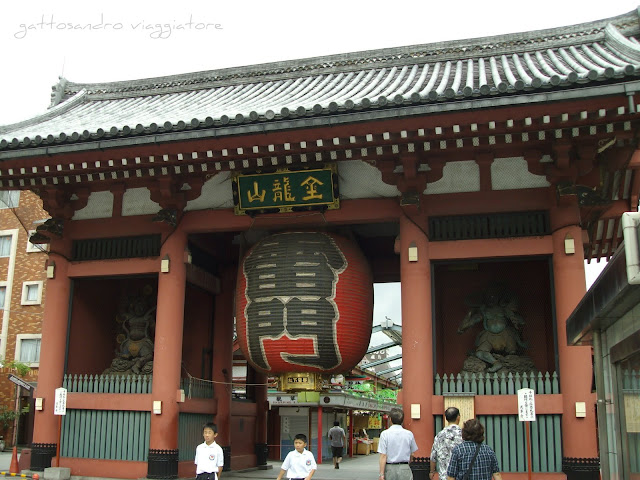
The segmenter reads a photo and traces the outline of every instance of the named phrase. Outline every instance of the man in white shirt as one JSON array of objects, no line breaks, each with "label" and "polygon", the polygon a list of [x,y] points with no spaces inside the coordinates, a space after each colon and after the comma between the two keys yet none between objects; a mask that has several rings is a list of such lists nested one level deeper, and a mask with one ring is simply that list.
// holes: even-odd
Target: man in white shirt
[{"label": "man in white shirt", "polygon": [[413,433],[403,428],[402,423],[404,419],[404,414],[402,410],[398,408],[393,408],[390,413],[390,417],[392,422],[392,426],[381,433],[378,448],[379,457],[380,480],[413,480],[412,472],[409,466],[409,462],[413,457],[414,452],[418,450]]}]

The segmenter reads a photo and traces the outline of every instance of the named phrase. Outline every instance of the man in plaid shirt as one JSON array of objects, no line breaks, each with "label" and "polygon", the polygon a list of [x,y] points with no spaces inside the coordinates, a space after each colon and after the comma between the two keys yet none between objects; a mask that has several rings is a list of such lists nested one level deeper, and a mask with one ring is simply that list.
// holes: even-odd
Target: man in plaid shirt
[{"label": "man in plaid shirt", "polygon": [[[468,470],[470,470],[467,480],[502,480],[495,452],[488,445],[484,444],[484,428],[480,422],[476,419],[472,419],[465,422],[462,431],[462,436],[463,442],[454,448],[452,453],[451,458],[447,471],[447,476],[448,480],[462,480],[465,476]],[[477,456],[474,461],[475,454],[477,449]]]}]

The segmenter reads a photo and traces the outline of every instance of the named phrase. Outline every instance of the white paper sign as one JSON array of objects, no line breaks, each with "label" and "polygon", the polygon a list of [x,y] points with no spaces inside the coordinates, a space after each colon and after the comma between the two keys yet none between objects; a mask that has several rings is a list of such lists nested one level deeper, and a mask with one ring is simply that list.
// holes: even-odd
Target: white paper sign
[{"label": "white paper sign", "polygon": [[533,389],[526,388],[518,390],[518,403],[519,421],[536,421],[535,402],[535,393]]},{"label": "white paper sign", "polygon": [[54,415],[66,415],[67,391],[67,389],[63,388],[56,388],[55,391]]}]

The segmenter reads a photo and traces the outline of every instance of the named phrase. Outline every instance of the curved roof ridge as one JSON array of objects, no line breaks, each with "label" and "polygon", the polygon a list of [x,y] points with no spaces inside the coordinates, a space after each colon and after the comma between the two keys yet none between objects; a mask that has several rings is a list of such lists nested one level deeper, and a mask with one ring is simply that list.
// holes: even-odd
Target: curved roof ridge
[{"label": "curved roof ridge", "polygon": [[[142,95],[146,92],[154,94],[208,88],[215,86],[286,79],[315,74],[328,74],[366,68],[377,68],[410,64],[463,59],[539,50],[542,44],[547,48],[573,45],[613,37],[610,32],[607,37],[606,27],[613,24],[621,39],[627,40],[620,31],[624,31],[627,35],[640,33],[639,14],[637,9],[627,13],[606,19],[547,29],[460,40],[444,41],[427,44],[397,47],[283,61],[140,79],[98,83],[66,83],[63,99],[70,98],[83,89],[90,95],[98,95],[103,98]],[[618,38],[617,44],[623,44]]]},{"label": "curved roof ridge", "polygon": [[80,103],[83,103],[87,95],[87,90],[82,89],[70,99],[49,108],[46,112],[31,118],[15,123],[4,125],[0,125],[0,134],[7,133],[20,128],[36,125],[44,121],[49,120],[70,110]]},{"label": "curved roof ridge", "polygon": [[639,63],[640,63],[640,51],[637,44],[628,39],[612,24],[608,24],[605,29],[605,41],[609,46],[630,59]]}]

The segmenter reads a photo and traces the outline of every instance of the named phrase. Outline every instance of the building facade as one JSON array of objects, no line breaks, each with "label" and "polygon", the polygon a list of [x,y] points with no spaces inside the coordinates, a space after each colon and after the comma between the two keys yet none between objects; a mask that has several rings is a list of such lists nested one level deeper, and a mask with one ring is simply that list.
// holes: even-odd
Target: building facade
[{"label": "building facade", "polygon": [[639,427],[640,399],[640,291],[638,273],[638,228],[640,216],[637,212],[623,214],[623,224],[625,240],[567,321],[567,339],[571,345],[589,345],[593,346],[597,402],[598,431],[602,476],[611,479],[632,479],[640,476],[640,431]]},{"label": "building facade", "polygon": [[[52,219],[39,233],[49,239],[48,286],[37,397],[44,407],[36,412],[34,438],[39,469],[49,465],[59,444],[62,463],[76,475],[95,476],[106,470],[119,477],[170,477],[193,475],[192,455],[203,419],[215,419],[232,469],[254,466],[267,437],[266,374],[255,374],[251,397],[241,402],[232,400],[234,305],[241,258],[259,240],[278,232],[326,232],[348,238],[360,247],[375,282],[401,281],[403,408],[423,457],[427,457],[445,407],[455,403],[487,425],[487,437],[509,478],[524,478],[528,468],[550,479],[572,474],[585,458],[598,462],[591,347],[568,347],[565,321],[585,293],[584,260],[611,256],[621,241],[620,215],[638,208],[640,156],[636,152],[640,57],[638,12],[634,12],[613,18],[544,31],[382,50],[126,82],[84,85],[62,80],[54,89],[50,112],[23,123],[0,127],[0,189],[36,191]],[[516,391],[524,386],[535,389],[537,422],[519,423]],[[67,387],[67,410],[60,435],[54,411],[55,389]],[[313,345],[318,338],[302,329],[289,337]],[[525,428],[531,428],[533,461],[527,465]],[[339,324],[338,335],[348,336],[348,329]]]},{"label": "building facade", "polygon": [[[0,340],[0,356],[5,366],[4,370],[7,374],[20,375],[10,367],[11,362],[20,362],[32,368],[23,380],[35,384],[38,376],[42,321],[44,308],[46,277],[45,266],[48,245],[35,245],[29,242],[29,237],[48,216],[42,208],[42,202],[38,196],[28,191],[2,191],[0,199],[0,292],[0,303],[2,307],[2,326]],[[8,418],[8,426],[3,428],[2,435],[6,445],[31,443],[34,412],[30,393],[8,380],[6,374],[0,380],[0,406],[3,416]],[[29,412],[21,416],[18,431],[14,434],[14,423],[4,409],[14,412],[17,408],[21,410],[28,406]]]}]

